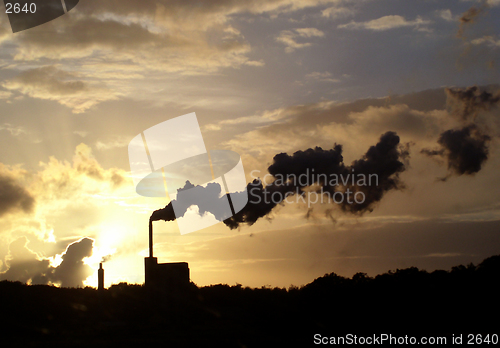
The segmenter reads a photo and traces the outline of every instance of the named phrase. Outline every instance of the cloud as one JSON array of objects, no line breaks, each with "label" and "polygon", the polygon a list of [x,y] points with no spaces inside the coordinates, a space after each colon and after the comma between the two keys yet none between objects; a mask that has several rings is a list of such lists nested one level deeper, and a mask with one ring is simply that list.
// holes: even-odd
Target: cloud
[{"label": "cloud", "polygon": [[[255,0],[251,1],[233,0],[224,0],[212,1],[209,3],[202,1],[174,2],[162,0],[158,1],[148,0],[129,0],[125,5],[123,1],[113,0],[103,3],[97,0],[89,0],[85,7],[79,6],[79,10],[87,14],[106,13],[113,13],[133,21],[143,17],[161,17],[156,20],[171,20],[177,22],[185,21],[187,19],[192,19],[186,23],[187,27],[194,27],[206,26],[208,22],[218,20],[219,23],[228,21],[228,16],[240,13],[250,13],[254,14],[271,13],[275,14],[291,12],[326,4],[338,4],[340,0]],[[172,23],[173,26],[178,23]],[[194,21],[198,18],[198,22]]]},{"label": "cloud", "polygon": [[108,150],[116,148],[123,148],[129,145],[130,139],[126,138],[122,138],[120,139],[115,139],[107,142],[97,141],[95,147],[99,150]]},{"label": "cloud", "polygon": [[488,45],[489,47],[496,48],[500,47],[500,39],[496,40],[493,36],[487,35],[488,36],[483,36],[483,37],[471,40],[471,44],[475,45],[479,45],[484,44]]},{"label": "cloud", "polygon": [[14,126],[9,123],[5,123],[2,125],[0,125],[0,131],[3,130],[7,131],[8,132],[13,136],[18,136],[23,134],[27,134],[27,132],[25,128],[21,126]]},{"label": "cloud", "polygon": [[281,31],[279,35],[276,39],[276,41],[280,42],[287,46],[284,50],[288,53],[290,53],[298,49],[299,49],[311,46],[311,43],[300,43],[296,42],[297,34],[289,30],[283,30],[285,31]]},{"label": "cloud", "polygon": [[93,244],[93,240],[89,238],[82,238],[82,239],[73,243],[69,244],[62,256],[62,261],[60,265],[53,270],[53,275],[48,279],[54,282],[60,282],[60,285],[64,287],[83,287],[83,282],[93,271],[89,266],[84,264],[83,259],[92,256]]},{"label": "cloud", "polygon": [[245,65],[252,66],[261,67],[265,65],[265,62],[262,60],[258,60],[260,61],[248,61],[244,63]]},{"label": "cloud", "polygon": [[83,138],[85,138],[88,134],[88,132],[84,131],[74,131],[73,134],[75,134]]},{"label": "cloud", "polygon": [[2,18],[0,18],[0,43],[2,43],[4,41],[8,40],[12,33],[12,31],[10,27],[10,23],[8,21],[7,16],[2,16]]},{"label": "cloud", "polygon": [[332,78],[332,74],[330,72],[326,71],[324,72],[314,72],[310,73],[305,76],[306,78],[320,81],[325,82],[337,83],[341,81],[342,80],[338,79]]},{"label": "cloud", "polygon": [[[120,228],[115,225],[126,220],[130,223],[134,220],[129,216],[116,219],[111,215],[118,211],[122,214],[131,210],[135,212],[144,208],[144,202],[137,198],[127,172],[117,168],[105,168],[95,159],[89,146],[81,144],[76,147],[72,161],[59,160],[51,156],[48,161],[39,163],[39,168],[26,170],[19,166],[7,166],[0,163],[0,226],[2,242],[0,246],[0,258],[2,259],[8,251],[6,247],[21,236],[25,236],[31,243],[29,249],[35,251],[30,253],[24,249],[30,260],[25,262],[26,257],[15,257],[15,250],[21,250],[26,244],[26,240],[19,245],[13,244],[11,248],[12,262],[3,262],[10,267],[8,272],[0,276],[3,279],[29,281],[36,283],[59,283],[65,286],[80,286],[90,270],[80,262],[84,254],[89,255],[90,241],[84,240],[68,248],[66,256],[56,257],[64,262],[57,268],[53,257],[48,259],[47,255],[61,254],[61,248],[81,236],[91,236],[99,246],[96,257],[109,254],[111,246],[118,245],[128,247],[129,238],[137,238],[133,228]],[[101,225],[109,220],[114,221],[105,228]],[[141,248],[134,245],[134,252],[138,252]],[[49,260],[53,268],[47,268]]]},{"label": "cloud", "polygon": [[346,24],[338,25],[337,28],[343,29],[358,30],[363,29],[377,31],[383,31],[397,28],[406,27],[414,27],[418,28],[419,26],[426,25],[431,22],[427,20],[423,20],[419,15],[415,20],[408,21],[403,17],[399,15],[389,15],[380,18],[365,22],[358,22],[352,21]]},{"label": "cloud", "polygon": [[75,74],[60,70],[53,66],[45,66],[45,67],[30,69],[21,73],[16,77],[3,83],[3,87],[12,91],[16,91],[28,96],[41,99],[54,100],[72,109],[74,113],[81,113],[95,105],[103,101],[117,99],[117,95],[101,85],[94,83],[86,82],[79,80]]},{"label": "cloud", "polygon": [[354,9],[346,7],[334,6],[326,9],[321,12],[323,17],[326,17],[332,19],[342,18],[347,17],[354,16],[356,12]]},{"label": "cloud", "polygon": [[35,204],[35,198],[12,176],[12,174],[7,171],[5,167],[0,166],[1,171],[0,174],[0,217],[10,212],[20,211],[26,213],[30,213],[33,211]]},{"label": "cloud", "polygon": [[[79,5],[76,9],[57,21],[46,23],[43,30],[35,28],[21,33],[13,40],[16,45],[15,59],[19,63],[26,61],[34,61],[42,57],[58,61],[66,58],[81,59],[90,57],[95,58],[105,57],[115,63],[121,64],[128,63],[145,70],[150,69],[158,71],[191,75],[200,74],[211,74],[222,68],[238,68],[243,65],[262,66],[260,62],[251,60],[246,56],[252,49],[243,34],[230,23],[232,15],[248,13],[257,14],[269,13],[278,14],[337,2],[333,0],[292,0],[254,1],[224,0],[207,3],[199,1],[179,2],[146,0],[114,1],[105,2],[91,0]],[[108,65],[106,74],[115,70]]]},{"label": "cloud", "polygon": [[29,130],[22,126],[16,126],[10,123],[0,124],[0,135],[4,131],[9,133],[11,136],[23,141],[23,142],[34,143],[36,144],[42,141],[37,133]]},{"label": "cloud", "polygon": [[446,21],[450,22],[455,20],[458,19],[454,17],[450,9],[445,9],[441,10],[437,10],[436,12],[438,16]]},{"label": "cloud", "polygon": [[33,283],[39,283],[40,277],[45,275],[50,270],[50,260],[42,258],[36,253],[29,249],[27,245],[29,242],[27,238],[23,236],[12,242],[9,246],[9,252],[5,259],[5,264],[8,269],[0,274],[0,279],[5,280],[15,280],[30,284]]},{"label": "cloud", "polygon": [[301,37],[303,38],[320,37],[324,37],[325,33],[315,28],[299,28],[292,30],[284,30],[276,37],[276,41],[282,43],[287,46],[285,50],[288,54],[298,49],[308,47],[313,44],[309,42],[297,42],[297,38]]},{"label": "cloud", "polygon": [[93,244],[93,240],[89,238],[83,238],[68,245],[65,252],[60,257],[63,261],[56,267],[50,266],[50,259],[41,257],[36,253],[28,248],[28,239],[23,236],[12,242],[9,247],[9,253],[6,258],[5,263],[8,269],[0,274],[0,279],[19,281],[30,284],[53,284],[65,287],[82,287],[85,279],[93,272],[91,268],[84,264],[83,260],[92,255]]},{"label": "cloud", "polygon": [[310,38],[311,37],[324,37],[325,34],[322,31],[315,28],[298,28],[294,30],[298,33],[299,36],[304,37]]},{"label": "cloud", "polygon": [[7,99],[13,94],[10,91],[0,91],[0,99]]},{"label": "cloud", "polygon": [[433,91],[426,91],[408,95],[382,99],[363,99],[352,102],[340,103],[329,101],[289,107],[274,110],[280,114],[280,121],[240,134],[227,141],[225,145],[245,157],[245,163],[252,163],[253,156],[259,159],[254,163],[254,167],[261,168],[260,162],[266,162],[269,155],[283,151],[294,151],[316,145],[327,149],[334,142],[346,144],[344,151],[347,156],[353,158],[360,156],[370,144],[376,141],[378,136],[388,130],[395,131],[407,141],[427,141],[439,135],[441,128],[446,111],[438,109],[444,109],[446,99],[444,89]]},{"label": "cloud", "polygon": [[284,109],[276,109],[271,111],[265,111],[258,115],[246,116],[232,119],[228,119],[220,121],[216,123],[210,124],[204,126],[204,131],[217,131],[222,129],[222,127],[235,126],[245,124],[253,124],[257,125],[262,124],[267,124],[278,121],[286,117],[286,114],[282,112]]},{"label": "cloud", "polygon": [[40,170],[26,173],[25,183],[34,197],[43,202],[46,209],[54,204],[58,205],[56,209],[60,209],[59,204],[67,204],[72,201],[82,200],[87,196],[100,193],[112,192],[125,184],[128,180],[128,176],[126,172],[117,168],[104,169],[93,156],[91,148],[87,145],[82,143],[76,147],[72,162],[58,160],[54,157],[50,157],[48,162],[39,162]]}]

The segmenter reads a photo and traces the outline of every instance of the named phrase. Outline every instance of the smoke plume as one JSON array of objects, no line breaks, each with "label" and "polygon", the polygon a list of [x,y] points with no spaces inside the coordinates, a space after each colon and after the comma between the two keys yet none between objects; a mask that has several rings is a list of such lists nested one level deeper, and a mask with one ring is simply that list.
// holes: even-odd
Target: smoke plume
[{"label": "smoke plume", "polygon": [[111,254],[107,255],[106,255],[102,257],[100,262],[103,263],[110,261],[113,255]]},{"label": "smoke plume", "polygon": [[[489,129],[484,120],[478,117],[482,112],[497,111],[500,100],[500,93],[493,94],[485,90],[481,90],[476,86],[460,89],[461,88],[446,89],[448,110],[451,116],[455,118],[464,125],[460,128],[447,130],[441,133],[438,142],[440,148],[432,150],[426,148],[420,152],[431,157],[441,158],[446,160],[450,173],[460,175],[472,175],[480,171],[482,167],[488,158],[489,150],[488,146],[492,136]],[[442,179],[444,182],[450,175]]]},{"label": "smoke plume", "polygon": [[[165,208],[154,211],[150,218],[151,221],[163,220],[166,221],[172,221],[180,217],[184,216],[189,207],[195,203],[199,210],[199,214],[202,215],[208,212],[214,215],[217,220],[222,221],[228,217],[226,207],[228,196],[227,194],[222,194],[222,187],[217,183],[210,183],[205,187],[199,185],[195,186],[187,180],[184,187],[178,190],[176,199],[168,204]],[[175,210],[174,212],[173,202],[175,202]]]},{"label": "smoke plume", "polygon": [[[362,158],[347,166],[343,163],[342,146],[337,144],[332,149],[326,150],[318,147],[296,152],[292,155],[284,153],[277,154],[267,170],[274,180],[265,186],[260,179],[255,179],[247,185],[247,192],[233,194],[249,194],[248,202],[244,208],[231,216],[225,216],[218,209],[218,201],[222,201],[229,195],[220,195],[221,189],[219,184],[209,184],[206,188],[195,186],[205,197],[211,197],[198,205],[200,216],[205,212],[211,212],[219,221],[223,221],[229,228],[234,229],[243,224],[252,225],[260,218],[269,214],[278,204],[282,204],[290,196],[302,197],[313,192],[317,195],[333,197],[333,201],[340,206],[341,211],[357,214],[372,211],[374,206],[388,190],[404,188],[398,176],[406,167],[404,163],[409,157],[408,149],[400,145],[400,137],[395,132],[388,132],[382,135],[378,143],[370,148]],[[178,192],[176,206],[180,205],[183,209],[174,211],[172,201],[163,209],[156,210],[151,216],[150,221],[162,220],[172,221],[184,214],[193,201],[183,197],[183,190],[195,187],[187,181],[185,187]],[[364,197],[362,199],[354,201],[354,197]],[[212,192],[207,195],[206,190]]]},{"label": "smoke plume", "polygon": [[465,88],[446,88],[445,90],[447,97],[447,102],[451,115],[465,122],[473,122],[480,111],[489,111],[500,102],[500,94],[498,91],[494,94],[484,90],[481,91],[477,85]]},{"label": "smoke plume", "polygon": [[484,8],[480,8],[472,7],[464,13],[462,15],[459,20],[460,22],[459,28],[457,33],[457,37],[459,38],[463,38],[464,36],[464,32],[466,27],[474,22],[478,16],[482,13],[483,9]]},{"label": "smoke plume", "polygon": [[[404,187],[398,175],[406,169],[404,162],[409,156],[408,149],[401,146],[399,136],[393,132],[388,132],[381,136],[380,140],[375,146],[371,146],[362,158],[353,162],[350,166],[344,166],[341,145],[336,145],[332,150],[324,150],[318,147],[304,151],[298,151],[291,156],[284,153],[274,156],[273,163],[268,169],[269,173],[277,179],[264,188],[259,179],[249,183],[247,189],[251,198],[244,209],[223,222],[233,230],[243,224],[252,225],[260,218],[269,214],[274,207],[283,202],[272,197],[288,197],[292,195],[305,195],[307,190],[316,187],[315,193],[332,197],[338,196],[334,200],[344,212],[361,214],[373,210],[374,205],[381,200],[384,194],[391,189],[400,189]],[[361,178],[369,178],[370,174],[378,179],[370,184]],[[358,193],[362,193],[364,198],[361,202],[352,200]],[[284,183],[283,178],[292,178]]]}]

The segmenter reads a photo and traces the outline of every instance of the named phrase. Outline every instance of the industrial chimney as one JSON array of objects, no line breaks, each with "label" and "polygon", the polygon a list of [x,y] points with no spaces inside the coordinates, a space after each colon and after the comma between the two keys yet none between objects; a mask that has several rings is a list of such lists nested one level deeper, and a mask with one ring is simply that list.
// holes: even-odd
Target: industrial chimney
[{"label": "industrial chimney", "polygon": [[153,229],[152,218],[149,221],[149,257],[145,257],[145,283],[146,287],[154,289],[175,290],[182,289],[189,285],[190,280],[188,263],[184,262],[164,263],[158,263],[158,259],[153,256]]},{"label": "industrial chimney", "polygon": [[102,266],[102,263],[99,264],[98,275],[98,290],[100,291],[104,290],[104,270]]}]

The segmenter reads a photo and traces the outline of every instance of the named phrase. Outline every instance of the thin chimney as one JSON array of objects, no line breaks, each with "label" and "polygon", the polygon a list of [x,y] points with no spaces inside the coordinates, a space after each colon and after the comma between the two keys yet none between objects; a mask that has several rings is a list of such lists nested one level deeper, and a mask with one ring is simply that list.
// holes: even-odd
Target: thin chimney
[{"label": "thin chimney", "polygon": [[102,263],[99,264],[98,275],[98,290],[100,291],[104,290],[104,270],[102,266]]}]

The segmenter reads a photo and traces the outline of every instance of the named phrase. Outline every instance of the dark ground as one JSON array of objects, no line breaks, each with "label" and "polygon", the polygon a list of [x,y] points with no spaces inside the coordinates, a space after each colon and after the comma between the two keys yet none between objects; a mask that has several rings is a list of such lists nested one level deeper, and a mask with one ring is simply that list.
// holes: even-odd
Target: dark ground
[{"label": "dark ground", "polygon": [[192,284],[187,288],[174,291],[153,291],[142,286],[121,283],[101,292],[91,288],[59,288],[48,286],[29,286],[16,282],[0,281],[0,311],[3,320],[0,329],[2,346],[9,347],[144,347],[148,345],[162,347],[288,347],[314,346],[313,335],[319,333],[325,336],[340,336],[348,333],[357,334],[448,335],[466,333],[500,334],[500,255],[488,258],[478,265],[458,266],[449,271],[435,271],[431,273],[414,268],[393,271],[371,278],[360,272],[349,279],[330,273],[303,287],[286,289],[274,288],[251,289],[240,286],[216,285],[199,288]]}]

